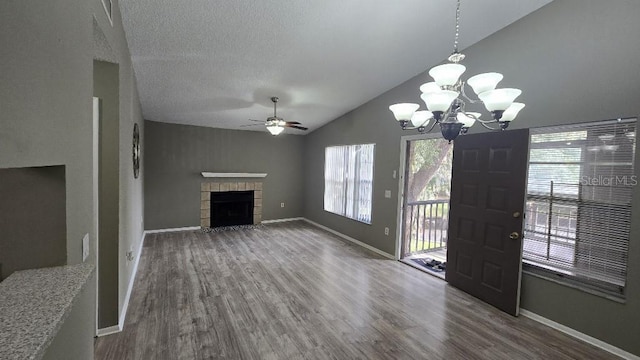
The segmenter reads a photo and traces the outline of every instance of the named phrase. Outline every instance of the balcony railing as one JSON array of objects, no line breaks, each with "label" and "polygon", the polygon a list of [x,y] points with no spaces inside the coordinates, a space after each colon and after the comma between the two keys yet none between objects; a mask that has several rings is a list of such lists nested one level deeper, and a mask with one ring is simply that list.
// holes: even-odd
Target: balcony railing
[{"label": "balcony railing", "polygon": [[577,200],[573,205],[569,201],[554,203],[552,198],[547,199],[533,198],[526,201],[526,212],[527,216],[524,224],[523,255],[525,259],[534,261],[551,262],[572,267],[575,262],[575,253],[578,210]]},{"label": "balcony railing", "polygon": [[405,215],[404,248],[404,256],[433,251],[446,248],[446,243],[448,224],[449,199],[442,199],[440,200],[432,200],[411,202],[407,204]]}]

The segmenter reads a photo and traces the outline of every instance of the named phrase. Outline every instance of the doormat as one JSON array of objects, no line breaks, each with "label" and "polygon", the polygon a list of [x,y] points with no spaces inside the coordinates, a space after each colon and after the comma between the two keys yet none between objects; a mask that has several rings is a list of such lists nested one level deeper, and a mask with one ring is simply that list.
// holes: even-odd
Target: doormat
[{"label": "doormat", "polygon": [[264,224],[254,224],[252,225],[238,225],[228,226],[209,228],[202,228],[201,231],[205,233],[213,233],[229,231],[244,230],[251,230],[264,228]]},{"label": "doormat", "polygon": [[426,268],[428,270],[439,273],[444,272],[446,269],[446,262],[441,262],[437,260],[429,258],[413,258],[409,260],[411,260],[416,263],[422,267]]}]

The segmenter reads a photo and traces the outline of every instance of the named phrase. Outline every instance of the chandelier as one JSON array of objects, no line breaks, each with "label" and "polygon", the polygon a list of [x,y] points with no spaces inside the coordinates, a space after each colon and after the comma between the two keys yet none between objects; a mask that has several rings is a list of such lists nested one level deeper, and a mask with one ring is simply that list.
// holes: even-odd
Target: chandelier
[{"label": "chandelier", "polygon": [[[466,57],[458,49],[460,10],[460,0],[457,0],[454,48],[454,52],[448,57],[449,63],[436,66],[429,70],[429,74],[435,81],[420,85],[421,98],[426,104],[427,110],[418,110],[421,105],[414,103],[400,103],[389,106],[403,130],[416,130],[420,133],[431,132],[438,123],[443,137],[450,142],[455,139],[461,134],[466,134],[469,128],[477,122],[486,128],[492,130],[505,130],[525,105],[514,101],[520,95],[522,90],[511,88],[496,89],[497,84],[503,79],[503,75],[495,72],[484,73],[476,75],[468,79],[466,83],[459,78],[465,72],[466,67],[459,63]],[[477,112],[466,112],[466,104],[482,103],[491,114],[491,120],[480,119],[481,114]],[[479,99],[472,99],[465,94],[465,84],[469,84]]]}]

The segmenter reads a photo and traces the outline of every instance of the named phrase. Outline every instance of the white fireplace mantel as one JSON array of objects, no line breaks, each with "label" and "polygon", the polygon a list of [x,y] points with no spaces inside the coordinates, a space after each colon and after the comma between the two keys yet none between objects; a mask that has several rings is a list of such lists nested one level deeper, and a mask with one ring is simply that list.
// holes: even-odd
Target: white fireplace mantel
[{"label": "white fireplace mantel", "polygon": [[206,178],[263,178],[267,176],[267,174],[265,173],[223,173],[205,172],[201,172],[202,176]]}]

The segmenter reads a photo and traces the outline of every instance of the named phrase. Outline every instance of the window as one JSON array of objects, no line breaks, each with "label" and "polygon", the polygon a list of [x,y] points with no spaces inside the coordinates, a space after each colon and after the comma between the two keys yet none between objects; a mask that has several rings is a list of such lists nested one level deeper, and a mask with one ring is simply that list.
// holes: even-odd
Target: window
[{"label": "window", "polygon": [[325,153],[325,177],[324,210],[369,224],[371,223],[371,208],[373,173],[374,144],[365,144],[363,145],[352,145],[327,147]]},{"label": "window", "polygon": [[536,129],[532,130],[531,138],[523,256],[529,270],[555,275],[570,283],[585,288],[593,289],[617,296],[624,296],[631,215],[632,188],[638,183],[634,173],[635,135],[636,119],[628,119],[563,127]]}]

